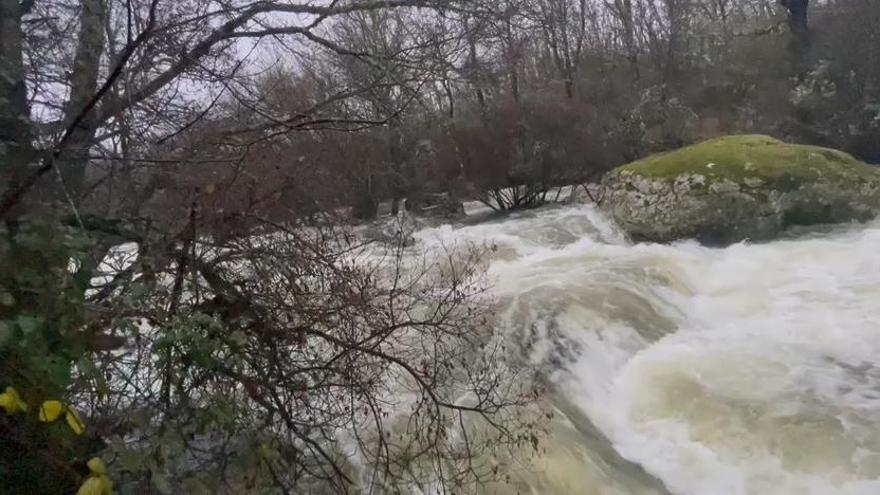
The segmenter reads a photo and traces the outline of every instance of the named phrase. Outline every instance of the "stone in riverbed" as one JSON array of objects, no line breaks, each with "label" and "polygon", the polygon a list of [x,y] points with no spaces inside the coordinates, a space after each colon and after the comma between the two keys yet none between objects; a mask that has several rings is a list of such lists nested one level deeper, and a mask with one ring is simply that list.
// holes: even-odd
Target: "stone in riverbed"
[{"label": "stone in riverbed", "polygon": [[604,205],[616,222],[636,241],[668,242],[680,239],[694,238],[706,244],[723,245],[749,239],[759,241],[774,239],[790,226],[870,220],[880,211],[880,169],[862,163],[846,153],[826,148],[788,144],[767,136],[747,135],[718,138],[668,153],[654,155],[611,171],[602,179],[607,191]]},{"label": "stone in riverbed", "polygon": [[448,193],[436,193],[430,194],[415,195],[405,201],[405,209],[411,213],[422,217],[453,220],[463,218],[465,214],[464,208],[462,202]]}]

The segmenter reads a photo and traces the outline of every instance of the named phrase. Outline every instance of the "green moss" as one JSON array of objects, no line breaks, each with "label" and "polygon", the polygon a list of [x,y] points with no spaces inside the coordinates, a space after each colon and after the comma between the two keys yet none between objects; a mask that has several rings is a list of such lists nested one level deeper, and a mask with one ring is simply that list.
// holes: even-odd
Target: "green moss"
[{"label": "green moss", "polygon": [[845,176],[851,181],[876,180],[880,175],[876,169],[860,162],[848,154],[835,150],[813,146],[788,144],[768,136],[758,135],[741,135],[717,138],[667,153],[654,155],[618,168],[617,172],[630,173],[657,179],[671,179],[684,174],[699,174],[710,178],[727,179],[743,184],[747,178],[759,178],[767,185],[773,185],[783,189],[797,188],[801,182],[814,180],[820,177]]}]

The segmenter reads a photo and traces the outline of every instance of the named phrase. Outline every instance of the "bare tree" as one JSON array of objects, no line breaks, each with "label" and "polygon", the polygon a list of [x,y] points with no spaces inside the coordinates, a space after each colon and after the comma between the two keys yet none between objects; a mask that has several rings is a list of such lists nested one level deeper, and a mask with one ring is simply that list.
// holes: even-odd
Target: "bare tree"
[{"label": "bare tree", "polygon": [[586,0],[543,0],[538,2],[537,20],[544,36],[544,42],[548,48],[557,72],[564,83],[564,90],[567,97],[572,98],[575,92],[575,83],[578,69],[582,61],[586,41],[587,19],[588,14]]},{"label": "bare tree", "polygon": [[[82,302],[90,317],[73,326],[63,314],[51,338],[70,343],[95,367],[93,374],[65,357],[61,362],[76,372],[63,400],[81,408],[93,428],[81,451],[108,457],[120,483],[134,490],[191,490],[191,483],[211,483],[212,489],[234,494],[259,485],[285,493],[311,489],[339,492],[378,487],[398,490],[422,482],[461,487],[499,474],[479,457],[510,446],[532,443],[535,423],[516,417],[536,396],[529,387],[519,388],[493,337],[477,268],[479,252],[458,251],[414,261],[401,245],[388,252],[361,243],[331,211],[276,220],[263,205],[278,199],[278,170],[266,166],[266,158],[294,143],[383,128],[400,133],[400,115],[428,78],[421,53],[450,41],[413,29],[399,15],[403,9],[423,9],[410,20],[458,5],[450,1],[402,0],[303,2],[256,2],[91,0],[36,2],[3,1],[0,46],[3,190],[0,199],[3,241],[13,246],[32,218],[73,226],[94,241],[76,269]],[[267,53],[294,61],[313,56],[319,50],[347,63],[349,85],[336,89],[315,83],[299,101],[279,106],[262,75],[275,65]],[[79,482],[71,453],[48,450],[54,464],[66,467],[35,482],[73,492]],[[111,184],[120,185],[131,209],[108,212],[94,194]],[[25,440],[33,429],[3,420],[4,430],[26,454],[42,448]],[[392,132],[389,156],[401,163],[403,146]],[[216,226],[244,225],[236,235],[221,235]],[[27,400],[36,400],[32,389],[19,384]],[[64,268],[48,276],[71,277]]]},{"label": "bare tree", "polygon": [[[184,113],[177,123],[168,114],[176,105],[185,104],[186,81],[233,90],[234,83],[226,83],[238,72],[244,59],[238,55],[247,45],[276,40],[281,44],[301,41],[346,54],[359,54],[359,49],[338,45],[320,32],[340,16],[380,9],[431,7],[439,4],[426,0],[384,0],[344,3],[250,2],[228,5],[201,0],[175,4],[172,8],[158,0],[139,2],[109,2],[94,0],[70,5],[78,10],[78,34],[62,32],[76,42],[77,50],[66,71],[71,77],[56,77],[69,95],[63,104],[53,106],[62,109],[57,122],[33,122],[25,100],[29,75],[24,73],[22,61],[28,29],[57,31],[53,23],[27,22],[27,12],[16,2],[5,3],[2,54],[6,72],[3,99],[11,112],[5,114],[20,122],[10,127],[13,136],[25,136],[28,130],[39,145],[40,165],[20,180],[8,184],[0,202],[0,214],[5,215],[39,179],[57,166],[69,183],[64,184],[76,199],[85,189],[85,159],[94,147],[104,142],[104,135],[114,135],[126,114],[134,114],[139,121],[150,124],[143,137],[156,138],[157,130],[170,135],[211,109],[211,105]],[[264,115],[266,127],[302,125],[311,115]],[[4,160],[9,170],[27,167],[18,160]],[[104,56],[107,45],[121,47],[110,60]],[[58,130],[47,136],[35,131],[55,125]],[[15,139],[15,146],[27,148],[28,139]],[[42,71],[40,64],[31,64],[34,74]],[[113,34],[117,39],[105,40],[105,34]],[[3,143],[7,148],[13,140],[9,139]],[[107,23],[115,29],[104,29]]]}]

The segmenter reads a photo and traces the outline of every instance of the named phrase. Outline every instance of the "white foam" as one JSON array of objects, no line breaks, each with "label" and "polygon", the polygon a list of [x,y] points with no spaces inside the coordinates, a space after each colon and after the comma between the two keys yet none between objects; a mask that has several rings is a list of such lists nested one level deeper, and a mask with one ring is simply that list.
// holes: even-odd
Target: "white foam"
[{"label": "white foam", "polygon": [[540,340],[530,348],[532,363],[538,366],[560,351],[570,359],[553,361],[563,367],[553,374],[561,388],[613,442],[617,451],[663,481],[673,493],[704,495],[791,494],[880,494],[880,246],[880,224],[843,227],[830,234],[758,245],[740,244],[724,249],[708,249],[689,241],[670,245],[627,245],[607,219],[591,207],[579,206],[535,211],[495,223],[456,229],[446,226],[417,233],[421,243],[476,242],[505,246],[509,253],[492,261],[490,270],[496,293],[506,303],[504,324],[513,329],[531,328]]}]

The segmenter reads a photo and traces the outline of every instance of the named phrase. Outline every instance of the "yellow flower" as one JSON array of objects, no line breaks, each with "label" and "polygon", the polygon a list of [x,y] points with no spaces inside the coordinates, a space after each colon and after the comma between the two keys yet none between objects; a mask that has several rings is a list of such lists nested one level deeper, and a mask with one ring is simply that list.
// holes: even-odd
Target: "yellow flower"
[{"label": "yellow flower", "polygon": [[39,420],[43,422],[55,422],[64,412],[66,423],[76,435],[80,435],[85,431],[85,426],[77,414],[72,408],[66,407],[59,401],[55,400],[44,401],[39,412]]},{"label": "yellow flower", "polygon": [[87,462],[90,471],[90,475],[77,491],[76,495],[111,495],[113,483],[106,474],[106,468],[103,462],[100,458],[94,457]]},{"label": "yellow flower", "polygon": [[75,411],[71,408],[67,408],[65,416],[65,420],[72,431],[77,435],[81,435],[85,430],[85,426]]},{"label": "yellow flower", "polygon": [[271,457],[271,453],[272,451],[270,445],[267,443],[262,443],[259,450],[262,457],[267,458]]},{"label": "yellow flower", "polygon": [[65,408],[61,402],[56,400],[49,400],[42,403],[39,413],[39,420],[42,422],[53,422],[57,420],[64,411]]},{"label": "yellow flower", "polygon": [[0,406],[5,410],[7,414],[12,415],[21,412],[27,412],[27,405],[22,400],[15,389],[10,386],[6,388],[4,393],[0,394]]},{"label": "yellow flower", "polygon": [[105,475],[99,475],[97,476],[90,476],[80,487],[76,493],[76,495],[112,495],[112,481]]},{"label": "yellow flower", "polygon": [[106,468],[103,462],[100,458],[94,457],[87,462],[87,465],[91,473],[95,475],[102,475],[106,474]]}]

